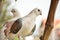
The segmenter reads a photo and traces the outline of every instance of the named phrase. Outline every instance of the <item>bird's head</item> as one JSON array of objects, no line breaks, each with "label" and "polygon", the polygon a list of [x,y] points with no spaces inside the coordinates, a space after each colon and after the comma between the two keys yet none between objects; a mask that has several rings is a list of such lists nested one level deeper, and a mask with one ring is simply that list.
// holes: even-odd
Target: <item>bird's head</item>
[{"label": "bird's head", "polygon": [[20,11],[19,13],[18,9],[15,8],[11,10],[12,13],[14,17],[22,17],[20,15]]},{"label": "bird's head", "polygon": [[42,15],[41,10],[37,8],[35,8],[34,10],[33,8],[33,12],[37,15]]},{"label": "bird's head", "polygon": [[10,11],[14,14],[12,15],[16,14],[16,10],[14,9],[13,9]]}]

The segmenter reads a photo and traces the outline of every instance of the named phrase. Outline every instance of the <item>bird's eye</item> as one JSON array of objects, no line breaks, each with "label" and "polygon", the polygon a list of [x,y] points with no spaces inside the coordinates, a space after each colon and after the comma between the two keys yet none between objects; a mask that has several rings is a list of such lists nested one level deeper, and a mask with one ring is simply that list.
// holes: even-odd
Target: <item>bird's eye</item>
[{"label": "bird's eye", "polygon": [[13,12],[15,12],[15,10],[10,11]]},{"label": "bird's eye", "polygon": [[39,8],[38,11],[40,11]]},{"label": "bird's eye", "polygon": [[15,12],[14,10],[13,12]]}]

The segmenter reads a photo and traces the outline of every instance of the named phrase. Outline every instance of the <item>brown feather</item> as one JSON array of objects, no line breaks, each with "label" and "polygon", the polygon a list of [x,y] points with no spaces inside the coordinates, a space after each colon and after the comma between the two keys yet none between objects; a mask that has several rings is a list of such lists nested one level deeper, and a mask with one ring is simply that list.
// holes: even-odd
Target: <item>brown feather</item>
[{"label": "brown feather", "polygon": [[19,19],[15,21],[12,26],[10,30],[10,33],[16,34],[21,28],[22,26],[22,21]]}]

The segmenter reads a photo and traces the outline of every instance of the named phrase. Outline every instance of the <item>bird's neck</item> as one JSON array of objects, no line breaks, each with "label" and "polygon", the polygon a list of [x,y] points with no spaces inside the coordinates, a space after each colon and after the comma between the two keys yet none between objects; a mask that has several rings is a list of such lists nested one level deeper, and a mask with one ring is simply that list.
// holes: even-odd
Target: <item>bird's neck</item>
[{"label": "bird's neck", "polygon": [[35,13],[31,13],[27,15],[24,17],[26,19],[35,20],[37,16]]},{"label": "bird's neck", "polygon": [[21,17],[20,14],[17,13],[16,15],[15,13],[13,17],[15,18],[16,17]]}]

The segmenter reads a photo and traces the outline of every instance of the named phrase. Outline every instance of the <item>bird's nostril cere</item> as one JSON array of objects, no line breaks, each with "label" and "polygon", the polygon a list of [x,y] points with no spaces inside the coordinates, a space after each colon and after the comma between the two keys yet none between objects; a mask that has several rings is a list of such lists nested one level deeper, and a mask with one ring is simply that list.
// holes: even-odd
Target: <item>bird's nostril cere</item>
[{"label": "bird's nostril cere", "polygon": [[42,15],[41,12],[40,15]]},{"label": "bird's nostril cere", "polygon": [[38,11],[40,11],[39,8]]}]

